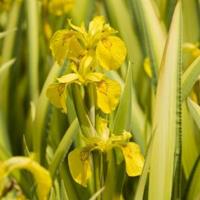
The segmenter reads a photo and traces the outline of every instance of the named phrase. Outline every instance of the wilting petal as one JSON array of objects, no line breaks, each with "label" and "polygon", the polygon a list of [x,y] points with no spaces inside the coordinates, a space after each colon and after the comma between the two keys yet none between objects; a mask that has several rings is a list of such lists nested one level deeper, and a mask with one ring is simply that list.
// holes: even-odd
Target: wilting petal
[{"label": "wilting petal", "polygon": [[84,52],[83,48],[81,46],[76,37],[76,33],[73,31],[65,29],[64,29],[56,32],[51,39],[50,44],[50,48],[52,52],[52,54],[55,59],[59,64],[63,64],[63,63],[66,58],[74,60],[77,60],[79,56],[83,54]]},{"label": "wilting petal", "polygon": [[47,198],[47,196],[51,187],[52,183],[49,172],[44,168],[30,158],[19,156],[15,157],[13,157],[8,160],[4,161],[5,162],[0,163],[0,181],[6,176],[14,170],[20,169],[24,169],[30,171],[33,175],[37,184],[37,188],[38,196],[40,200],[46,200]]},{"label": "wilting petal", "polygon": [[121,147],[124,156],[126,167],[126,171],[129,177],[130,176],[136,176],[141,175],[144,163],[144,158],[140,151],[140,146],[133,142],[130,142],[126,145]]},{"label": "wilting petal", "polygon": [[56,83],[58,84],[51,84],[48,88],[46,94],[52,104],[58,108],[61,108],[65,113],[67,112],[66,101],[66,94],[65,89],[66,85],[61,83]]},{"label": "wilting petal", "polygon": [[103,78],[105,79],[101,81],[96,84],[97,96],[97,106],[105,113],[111,113],[116,107],[119,101],[121,90],[119,83],[113,80],[107,78]]},{"label": "wilting petal", "polygon": [[91,170],[89,156],[89,151],[84,151],[83,148],[77,148],[75,149],[69,153],[68,158],[68,160],[70,172],[74,180],[78,183],[85,187],[87,186],[88,179],[90,178],[91,174]]},{"label": "wilting petal", "polygon": [[100,32],[102,32],[103,28],[104,28],[105,20],[104,16],[97,16],[90,22],[89,27],[89,33],[92,35],[94,35]]},{"label": "wilting petal", "polygon": [[65,14],[70,11],[73,7],[75,2],[73,1],[75,0],[50,0],[50,3],[49,1],[48,6],[49,12],[55,15],[59,16]]},{"label": "wilting petal", "polygon": [[104,39],[100,41],[97,45],[96,54],[97,59],[101,67],[102,67],[108,70],[116,69],[120,67],[124,61],[126,56],[126,48],[124,43],[119,37],[113,36],[109,36]]}]

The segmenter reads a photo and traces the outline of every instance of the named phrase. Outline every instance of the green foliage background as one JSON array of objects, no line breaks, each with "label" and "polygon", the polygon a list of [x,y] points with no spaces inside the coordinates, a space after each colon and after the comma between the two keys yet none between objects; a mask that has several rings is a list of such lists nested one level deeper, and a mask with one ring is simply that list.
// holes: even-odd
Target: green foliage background
[{"label": "green foliage background", "polygon": [[[182,199],[195,200],[200,199],[200,184],[199,180],[200,168],[200,91],[199,79],[200,71],[200,0],[77,0],[73,9],[67,14],[59,17],[45,14],[39,0],[15,0],[10,2],[9,10],[0,9],[0,129],[0,160],[5,160],[14,155],[22,155],[29,156],[31,152],[36,152],[36,161],[49,170],[54,182],[48,199],[68,199],[72,200],[87,199],[133,199],[138,200],[142,199],[159,200]],[[128,54],[126,63],[116,72],[111,72],[110,76],[119,81],[124,89],[118,108],[110,117],[114,130],[128,130],[132,132],[134,139],[140,146],[145,157],[145,165],[141,177],[130,178],[124,175],[123,163],[119,166],[114,158],[109,158],[108,173],[104,186],[97,191],[82,187],[74,182],[70,174],[66,159],[69,150],[80,143],[79,128],[75,110],[69,109],[68,114],[64,115],[50,104],[46,96],[46,90],[49,84],[63,73],[63,69],[54,64],[49,48],[49,40],[43,27],[47,21],[53,32],[67,26],[67,18],[71,18],[73,23],[79,25],[83,21],[87,24],[95,15],[104,15],[112,26],[118,30],[120,35],[126,43]],[[23,191],[29,199],[37,199],[35,192],[35,186],[29,173],[22,172],[21,176],[13,175]],[[145,58],[149,58],[152,77],[147,74],[144,68]],[[73,100],[69,98],[67,104],[73,108]]]}]

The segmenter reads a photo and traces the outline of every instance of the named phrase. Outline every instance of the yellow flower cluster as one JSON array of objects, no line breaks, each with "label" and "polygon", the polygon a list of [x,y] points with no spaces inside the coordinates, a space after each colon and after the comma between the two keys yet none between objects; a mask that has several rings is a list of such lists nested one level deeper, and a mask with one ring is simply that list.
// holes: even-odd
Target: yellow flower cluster
[{"label": "yellow flower cluster", "polygon": [[[67,95],[66,90],[67,86],[72,83],[87,86],[88,84],[92,85],[95,90],[96,106],[103,112],[107,114],[111,113],[115,109],[118,104],[121,91],[120,84],[116,81],[111,79],[105,75],[105,71],[118,69],[124,61],[126,56],[126,48],[124,42],[114,34],[118,33],[106,23],[103,16],[96,16],[89,24],[88,31],[83,24],[79,27],[74,25],[69,20],[70,29],[65,29],[57,31],[53,36],[50,42],[50,47],[53,57],[59,65],[63,65],[65,60],[69,61],[70,72],[58,78],[56,83],[50,85],[47,91],[47,95],[51,103],[65,112],[67,111],[66,102]],[[130,142],[131,134],[125,131],[119,135],[112,135],[107,125],[107,121],[96,115],[96,135],[85,139],[86,143],[84,147],[75,149],[69,153],[68,159],[70,171],[73,178],[76,182],[86,187],[91,174],[91,170],[90,155],[92,151],[97,150],[102,153],[106,153],[114,148],[117,148],[121,150],[126,164],[126,171],[129,176],[137,176],[141,174],[143,166],[144,160],[139,147],[136,143]]]},{"label": "yellow flower cluster", "polygon": [[125,131],[120,135],[113,135],[109,137],[110,133],[105,120],[99,117],[97,131],[99,136],[92,138],[86,139],[87,146],[81,148],[77,148],[70,152],[68,157],[69,167],[71,173],[74,180],[78,183],[86,187],[88,180],[92,174],[91,170],[90,157],[90,153],[95,150],[102,152],[106,152],[105,153],[114,148],[118,148],[121,150],[125,160],[126,167],[126,171],[129,176],[137,176],[141,174],[143,167],[144,159],[140,151],[140,147],[134,142],[129,142],[131,135],[130,133]]},{"label": "yellow flower cluster", "polygon": [[119,68],[125,60],[126,54],[126,48],[124,42],[119,37],[115,36],[116,31],[107,24],[106,24],[103,16],[97,16],[90,22],[88,32],[83,23],[80,27],[73,25],[69,20],[70,29],[65,29],[57,31],[53,36],[50,43],[50,47],[53,56],[58,64],[62,65],[66,58],[70,63],[71,73],[65,75],[57,79],[57,83],[50,85],[47,91],[47,94],[52,104],[66,112],[67,110],[65,103],[66,101],[66,88],[69,84],[74,83],[81,85],[91,84],[95,87],[96,93],[96,99],[97,107],[101,109],[105,113],[111,113],[116,107],[119,101],[121,90],[120,86],[117,82],[106,77],[103,70],[114,70]]}]

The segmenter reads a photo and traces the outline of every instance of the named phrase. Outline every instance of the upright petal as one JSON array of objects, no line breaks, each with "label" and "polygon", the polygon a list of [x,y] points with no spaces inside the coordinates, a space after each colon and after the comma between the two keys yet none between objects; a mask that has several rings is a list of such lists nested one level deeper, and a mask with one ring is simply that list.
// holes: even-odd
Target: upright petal
[{"label": "upright petal", "polygon": [[90,178],[91,174],[91,170],[89,156],[89,151],[84,151],[84,149],[82,148],[77,148],[75,149],[69,153],[68,158],[68,160],[70,172],[74,180],[78,183],[85,187],[87,186],[88,179]]},{"label": "upright petal", "polygon": [[101,67],[105,68],[106,70],[110,70],[119,68],[121,66],[125,59],[126,55],[126,48],[124,43],[119,37],[113,36],[109,36],[98,42],[96,50],[96,56],[99,63]]},{"label": "upright petal", "polygon": [[98,33],[103,31],[104,26],[105,22],[105,20],[104,16],[97,16],[90,22],[89,27],[89,33],[92,35],[94,35]]},{"label": "upright petal", "polygon": [[77,60],[79,57],[80,56],[84,54],[84,50],[79,42],[76,37],[76,33],[75,32],[71,30],[64,29],[56,32],[51,39],[50,44],[50,48],[52,52],[52,54],[54,58],[60,65],[63,64],[63,63],[66,58],[74,60]]},{"label": "upright petal", "polygon": [[126,145],[121,147],[124,156],[126,167],[126,171],[129,177],[130,176],[136,176],[141,175],[144,163],[144,158],[140,151],[140,146],[133,142],[130,142]]},{"label": "upright petal", "polygon": [[104,79],[96,84],[97,98],[97,106],[105,113],[110,113],[115,110],[116,107],[119,102],[119,101],[121,90],[119,83],[113,80],[106,78],[104,78]]}]

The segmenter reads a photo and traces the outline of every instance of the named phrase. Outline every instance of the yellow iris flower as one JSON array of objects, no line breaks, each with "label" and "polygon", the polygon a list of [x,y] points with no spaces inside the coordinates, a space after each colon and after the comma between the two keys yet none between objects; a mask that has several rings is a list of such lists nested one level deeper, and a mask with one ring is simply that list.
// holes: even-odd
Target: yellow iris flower
[{"label": "yellow iris flower", "polygon": [[91,57],[85,57],[83,60],[85,61],[80,64],[79,70],[75,65],[70,66],[74,71],[74,73],[71,73],[64,75],[57,79],[58,82],[50,85],[47,90],[47,96],[52,104],[57,107],[62,109],[64,111],[62,112],[67,112],[66,101],[67,96],[66,93],[66,88],[69,84],[74,83],[81,85],[86,85],[89,83],[93,84],[95,88],[96,92],[96,96],[97,102],[96,100],[97,107],[101,109],[104,113],[111,113],[116,107],[119,101],[121,90],[119,83],[106,77],[104,74],[97,72],[93,72],[88,69],[91,67]]},{"label": "yellow iris flower", "polygon": [[92,55],[93,58],[98,65],[107,70],[118,69],[124,61],[126,56],[126,48],[124,42],[118,37],[113,35],[117,32],[107,24],[106,24],[103,16],[97,16],[90,22],[89,27],[87,32],[83,23],[80,27],[74,25],[69,21],[71,29],[70,30],[66,29],[60,30],[55,33],[51,40],[50,44],[50,48],[55,59],[61,65],[65,59],[71,60],[72,61],[77,62],[83,57],[87,55]]},{"label": "yellow iris flower", "polygon": [[92,174],[90,162],[90,153],[95,150],[105,153],[114,148],[119,148],[122,152],[125,161],[126,167],[126,171],[129,176],[136,176],[141,175],[144,163],[144,158],[141,153],[140,148],[137,144],[133,142],[129,142],[131,135],[130,133],[125,131],[120,135],[112,135],[109,137],[110,134],[107,126],[107,122],[104,119],[100,118],[98,122],[97,133],[98,131],[99,136],[92,138],[86,140],[86,146],[81,148],[77,148],[70,152],[68,156],[69,169],[74,180],[81,185],[86,187],[88,180]]}]

